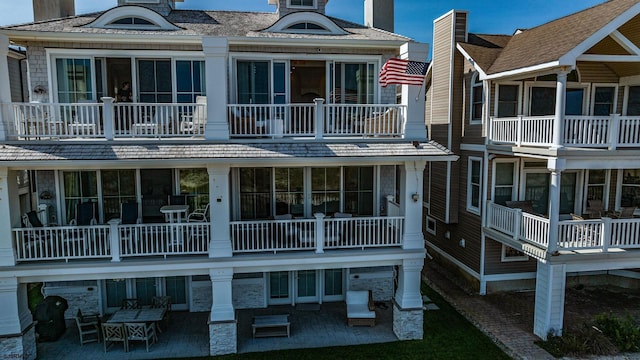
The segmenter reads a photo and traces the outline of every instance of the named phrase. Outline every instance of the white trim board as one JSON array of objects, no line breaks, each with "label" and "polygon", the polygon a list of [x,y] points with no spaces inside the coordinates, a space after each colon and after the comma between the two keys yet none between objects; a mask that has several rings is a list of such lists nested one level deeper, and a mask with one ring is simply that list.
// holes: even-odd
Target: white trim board
[{"label": "white trim board", "polygon": [[481,278],[480,274],[461,262],[447,253],[440,249],[432,243],[428,241],[425,241],[428,247],[433,250],[441,256],[445,258],[453,263],[472,276],[480,282]]}]

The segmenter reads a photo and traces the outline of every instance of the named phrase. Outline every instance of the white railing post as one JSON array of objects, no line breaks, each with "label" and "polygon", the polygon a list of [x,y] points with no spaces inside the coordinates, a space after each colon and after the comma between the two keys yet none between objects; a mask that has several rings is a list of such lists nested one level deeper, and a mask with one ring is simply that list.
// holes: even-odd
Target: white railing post
[{"label": "white railing post", "polygon": [[118,226],[120,223],[120,219],[115,219],[108,221],[109,229],[109,235],[110,247],[112,262],[120,262],[121,260],[120,237]]},{"label": "white railing post", "polygon": [[514,231],[513,236],[514,240],[518,240],[520,237],[520,233],[522,218],[522,209],[517,208],[515,209],[514,222]]},{"label": "white railing post", "polygon": [[618,143],[620,128],[620,114],[612,114],[610,119],[609,136],[608,143],[609,141],[609,150],[616,150]]},{"label": "white railing post", "polygon": [[521,146],[522,142],[523,122],[523,115],[518,115],[516,137],[516,144],[518,147]]},{"label": "white railing post", "polygon": [[103,103],[103,109],[102,107],[103,115],[103,123],[104,135],[107,140],[113,140],[114,136],[114,98],[110,97],[102,97],[101,99]]},{"label": "white railing post", "polygon": [[609,247],[612,240],[612,219],[608,217],[604,217],[603,219],[602,217],[602,229],[601,233],[602,239],[602,249],[603,253],[607,253]]},{"label": "white railing post", "polygon": [[488,127],[487,132],[488,130],[488,134],[487,138],[489,139],[489,143],[493,143],[495,141],[495,137],[493,131],[493,123],[494,117],[488,117]]},{"label": "white railing post", "polygon": [[316,253],[324,253],[324,240],[325,236],[324,231],[324,221],[325,215],[322,213],[315,213],[314,215],[316,219],[315,229],[316,249]]},{"label": "white railing post", "polygon": [[314,99],[315,107],[315,139],[323,139],[324,134],[325,122],[325,107],[324,105],[325,99],[321,98]]}]

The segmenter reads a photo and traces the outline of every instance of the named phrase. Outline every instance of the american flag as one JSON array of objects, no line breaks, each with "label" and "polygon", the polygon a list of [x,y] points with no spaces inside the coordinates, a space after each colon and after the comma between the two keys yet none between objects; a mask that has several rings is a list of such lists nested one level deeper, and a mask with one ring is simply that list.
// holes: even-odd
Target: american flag
[{"label": "american flag", "polygon": [[420,62],[393,58],[387,61],[382,67],[379,74],[379,81],[382,87],[393,84],[398,85],[406,84],[407,85],[416,85],[421,86],[423,83],[428,64],[424,62]]}]

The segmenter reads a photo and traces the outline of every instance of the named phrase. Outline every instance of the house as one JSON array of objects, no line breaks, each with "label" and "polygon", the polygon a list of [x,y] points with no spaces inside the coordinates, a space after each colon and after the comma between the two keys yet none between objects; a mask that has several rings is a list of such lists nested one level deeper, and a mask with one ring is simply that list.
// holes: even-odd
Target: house
[{"label": "house", "polygon": [[[424,61],[429,46],[390,32],[325,16],[326,0],[268,0],[277,10],[272,13],[190,10],[177,10],[173,0],[119,0],[118,6],[103,12],[68,16],[0,28],[0,51],[6,51],[10,41],[27,49],[29,100],[13,101],[8,94],[6,53],[0,54],[0,299],[0,347],[25,358],[36,357],[33,321],[27,307],[26,284],[43,281],[45,295],[60,295],[69,301],[68,318],[78,310],[110,314],[129,297],[148,305],[154,295],[171,296],[173,310],[210,312],[208,328],[212,355],[237,352],[236,311],[282,304],[344,302],[346,290],[373,290],[374,301],[393,301],[394,332],[400,340],[422,338],[423,315],[420,282],[425,252],[422,228],[423,170],[428,163],[456,161],[457,156],[428,138],[424,121],[424,88],[400,85],[401,101],[396,104],[396,85],[383,88],[378,84],[378,70],[392,57]],[[29,201],[19,204],[17,173],[26,171],[30,174]]]},{"label": "house", "polygon": [[533,28],[515,31],[512,35],[490,35],[469,33],[467,11],[453,10],[434,20],[433,60],[428,74],[426,116],[431,138],[461,156],[458,162],[428,164],[425,174],[425,232],[430,254],[458,270],[480,294],[502,289],[535,288],[535,318],[534,333],[542,338],[562,332],[565,288],[572,281],[605,281],[609,283],[637,283],[640,257],[640,185],[640,40],[637,29],[640,24],[640,3],[636,0],[613,0]]}]

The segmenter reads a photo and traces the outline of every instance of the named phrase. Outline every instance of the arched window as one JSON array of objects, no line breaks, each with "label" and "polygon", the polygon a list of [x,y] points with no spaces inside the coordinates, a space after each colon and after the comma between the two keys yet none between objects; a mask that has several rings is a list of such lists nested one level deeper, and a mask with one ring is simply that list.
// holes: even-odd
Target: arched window
[{"label": "arched window", "polygon": [[142,18],[136,17],[125,17],[116,20],[110,23],[109,25],[134,25],[151,26],[155,26],[157,25],[148,20]]},{"label": "arched window", "polygon": [[470,123],[482,123],[483,98],[483,82],[479,78],[478,73],[475,73],[471,80],[470,103]]},{"label": "arched window", "polygon": [[290,25],[284,29],[288,30],[302,30],[321,31],[329,31],[328,29],[320,25],[314,23],[306,22],[301,22]]}]

